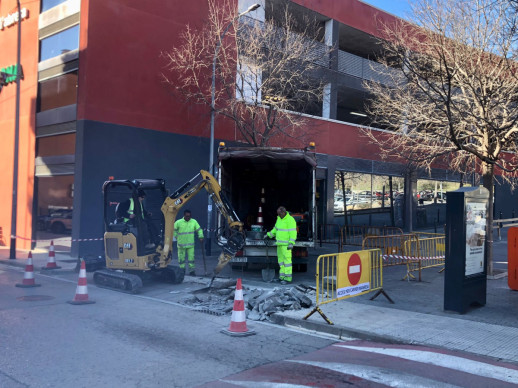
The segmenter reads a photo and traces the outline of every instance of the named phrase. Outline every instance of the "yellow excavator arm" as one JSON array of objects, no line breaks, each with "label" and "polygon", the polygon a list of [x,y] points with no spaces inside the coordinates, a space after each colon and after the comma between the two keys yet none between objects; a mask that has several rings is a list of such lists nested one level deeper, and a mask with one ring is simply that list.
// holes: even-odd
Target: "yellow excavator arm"
[{"label": "yellow excavator arm", "polygon": [[[238,250],[242,249],[245,241],[243,228],[243,224],[239,219],[229,202],[223,194],[220,185],[208,171],[202,170],[198,174],[166,198],[161,209],[164,215],[165,224],[164,231],[164,245],[161,254],[164,259],[172,255],[172,250],[174,230],[174,224],[178,213],[182,207],[186,205],[189,201],[203,189],[207,191],[217,209],[225,218],[230,228],[231,234],[219,257],[217,266],[214,272],[214,276],[218,274],[225,265],[234,257]],[[196,183],[193,182],[201,176],[201,180]]]}]

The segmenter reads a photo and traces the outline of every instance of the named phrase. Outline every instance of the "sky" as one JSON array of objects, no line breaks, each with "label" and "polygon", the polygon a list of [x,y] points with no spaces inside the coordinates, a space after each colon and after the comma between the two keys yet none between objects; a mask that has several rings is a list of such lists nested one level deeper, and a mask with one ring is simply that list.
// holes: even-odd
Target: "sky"
[{"label": "sky", "polygon": [[388,12],[400,17],[404,18],[406,14],[410,11],[409,2],[410,0],[361,0],[364,2],[372,5],[380,9]]}]

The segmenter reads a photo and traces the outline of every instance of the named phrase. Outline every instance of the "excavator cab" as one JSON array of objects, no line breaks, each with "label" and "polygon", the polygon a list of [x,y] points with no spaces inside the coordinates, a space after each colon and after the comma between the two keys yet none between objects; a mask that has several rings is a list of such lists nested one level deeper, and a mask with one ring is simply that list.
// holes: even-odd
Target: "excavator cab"
[{"label": "excavator cab", "polygon": [[[105,230],[112,238],[120,233],[122,240],[127,242],[122,244],[123,252],[116,252],[112,250],[120,251],[119,243],[115,248],[115,240],[105,240],[105,248],[107,257],[113,258],[118,257],[126,250],[136,250],[136,256],[144,256],[154,252],[155,248],[146,248],[147,244],[151,242],[157,246],[163,243],[164,217],[161,208],[167,195],[164,179],[136,179],[134,180],[114,180],[108,181],[103,185],[104,203],[104,216]],[[139,205],[138,190],[143,190],[146,195],[142,205],[148,214],[143,215],[145,222],[142,221],[141,207]],[[135,218],[127,219],[127,211],[130,198],[133,198]],[[136,242],[135,246],[129,242],[130,238]]]}]

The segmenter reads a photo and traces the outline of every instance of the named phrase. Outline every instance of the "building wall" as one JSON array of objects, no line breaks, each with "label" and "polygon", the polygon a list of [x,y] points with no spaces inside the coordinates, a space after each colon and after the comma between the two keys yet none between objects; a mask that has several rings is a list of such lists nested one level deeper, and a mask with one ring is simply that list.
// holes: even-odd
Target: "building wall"
[{"label": "building wall", "polygon": [[[102,184],[112,175],[114,179],[157,178],[165,179],[167,188],[172,192],[197,174],[201,168],[207,168],[208,160],[208,138],[183,135],[86,120],[79,120],[78,127],[76,149],[76,163],[74,193],[73,239],[102,238],[104,233]],[[193,218],[197,219],[201,226],[205,227],[207,223],[207,195],[203,192],[191,201],[188,206],[193,211]],[[99,254],[103,252],[102,241],[73,243],[72,254]]]},{"label": "building wall", "polygon": [[[32,219],[34,172],[35,140],[35,110],[37,87],[38,42],[38,25],[39,1],[35,2],[22,2],[22,7],[28,10],[28,17],[21,22],[21,64],[24,77],[20,82],[19,146],[18,179],[17,201],[18,205],[16,235],[26,238],[32,238]],[[0,144],[0,179],[3,183],[0,192],[0,227],[2,231],[3,239],[0,243],[9,245],[9,237],[11,233],[11,218],[15,121],[16,82],[13,82],[3,87],[0,93],[0,129],[2,133],[2,140]],[[18,22],[0,30],[0,69],[17,64],[17,38]],[[0,3],[0,17],[4,17],[17,11],[17,2],[13,0],[5,0]],[[30,240],[17,239],[17,248],[30,249]]]},{"label": "building wall", "polygon": [[208,137],[210,133],[208,125],[209,108],[181,104],[169,88],[161,81],[161,73],[165,71],[167,60],[160,54],[177,46],[181,34],[187,24],[200,26],[207,12],[205,1],[196,2],[149,0],[144,2],[136,0],[109,0],[105,1],[82,1],[81,18],[80,57],[78,111],[78,119],[96,121],[191,135]]},{"label": "building wall", "polygon": [[339,22],[357,29],[377,37],[381,36],[378,26],[385,24],[393,23],[397,18],[365,3],[355,0],[342,0],[338,1],[334,0],[291,0],[294,2],[314,11],[338,21]]}]

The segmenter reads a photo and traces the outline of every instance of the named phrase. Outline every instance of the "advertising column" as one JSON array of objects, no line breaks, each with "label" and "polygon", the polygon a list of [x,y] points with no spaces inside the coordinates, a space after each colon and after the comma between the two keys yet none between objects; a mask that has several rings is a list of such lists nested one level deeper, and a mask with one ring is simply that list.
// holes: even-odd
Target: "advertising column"
[{"label": "advertising column", "polygon": [[447,193],[446,222],[446,264],[444,302],[444,309],[465,313],[470,306],[475,305],[483,306],[486,302],[487,277],[485,252],[486,248],[486,223],[489,194],[488,190],[482,187],[468,187]]}]

